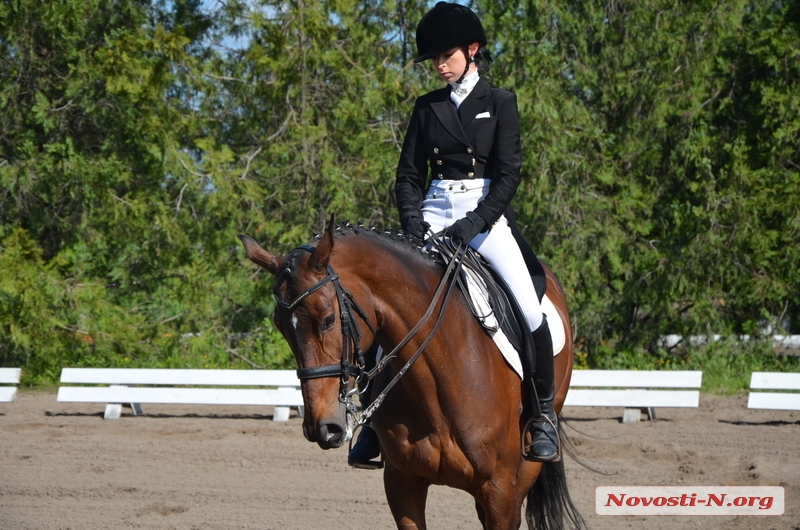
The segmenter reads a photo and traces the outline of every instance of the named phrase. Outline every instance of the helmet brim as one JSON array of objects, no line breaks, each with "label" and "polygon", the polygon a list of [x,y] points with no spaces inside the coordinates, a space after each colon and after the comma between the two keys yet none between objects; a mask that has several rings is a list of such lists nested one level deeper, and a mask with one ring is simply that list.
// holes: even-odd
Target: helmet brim
[{"label": "helmet brim", "polygon": [[449,50],[452,49],[452,46],[448,46],[443,48],[428,52],[424,54],[420,55],[413,60],[413,63],[419,63],[432,58],[436,57]]}]

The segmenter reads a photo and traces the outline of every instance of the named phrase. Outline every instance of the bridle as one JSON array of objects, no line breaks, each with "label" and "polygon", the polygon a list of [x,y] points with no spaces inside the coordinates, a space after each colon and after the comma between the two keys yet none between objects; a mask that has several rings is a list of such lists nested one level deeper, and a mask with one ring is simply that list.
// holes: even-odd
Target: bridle
[{"label": "bridle", "polygon": [[[313,379],[340,376],[345,384],[350,376],[361,378],[364,373],[364,362],[360,339],[362,334],[352,318],[352,310],[355,309],[356,313],[363,319],[374,335],[376,331],[369,321],[367,315],[355,300],[352,294],[343,287],[339,281],[339,277],[330,265],[327,268],[328,275],[320,281],[305,290],[292,301],[288,303],[282,300],[279,295],[278,290],[291,273],[291,268],[287,267],[273,288],[273,294],[278,304],[291,313],[306,298],[329,283],[333,283],[339,304],[342,331],[343,335],[342,357],[340,363],[320,366],[297,369],[297,376],[302,381]],[[315,252],[315,247],[308,245],[301,245],[294,250],[303,250],[311,253]],[[356,365],[350,362],[350,358],[356,358]]]},{"label": "bridle", "polygon": [[[278,290],[292,272],[291,267],[286,267],[273,288],[273,294],[278,305],[292,313],[303,300],[329,283],[333,284],[339,304],[343,338],[341,362],[337,364],[298,368],[296,372],[301,382],[319,378],[340,377],[339,401],[344,404],[348,412],[359,426],[364,424],[381,404],[389,391],[408,370],[428,345],[439,328],[454,287],[457,282],[447,280],[458,276],[466,246],[458,248],[452,256],[426,312],[420,320],[396,346],[390,353],[384,355],[372,370],[365,370],[364,352],[361,347],[361,333],[353,317],[353,310],[366,324],[375,337],[377,332],[374,326],[370,323],[365,311],[360,307],[351,293],[341,285],[338,275],[329,264],[327,268],[328,275],[302,292],[290,302],[286,302],[280,298]],[[374,400],[372,404],[362,411],[354,403],[352,397],[358,390],[358,383],[371,380],[378,375],[429,319],[446,285],[447,292],[435,324],[423,343]],[[294,249],[314,253],[316,249],[310,245],[302,245]],[[356,377],[356,385],[351,389],[349,383],[350,377]],[[355,364],[350,361],[355,358]]]}]

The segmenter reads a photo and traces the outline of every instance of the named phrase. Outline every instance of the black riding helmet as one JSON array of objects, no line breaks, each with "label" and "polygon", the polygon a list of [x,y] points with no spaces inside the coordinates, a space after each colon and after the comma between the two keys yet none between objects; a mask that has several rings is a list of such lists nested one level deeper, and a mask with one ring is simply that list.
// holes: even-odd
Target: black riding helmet
[{"label": "black riding helmet", "polygon": [[441,1],[425,14],[417,26],[416,35],[416,40],[418,55],[413,62],[418,63],[437,56],[455,47],[464,46],[477,41],[482,49],[487,43],[487,39],[481,23],[476,14],[468,8],[458,4]]}]

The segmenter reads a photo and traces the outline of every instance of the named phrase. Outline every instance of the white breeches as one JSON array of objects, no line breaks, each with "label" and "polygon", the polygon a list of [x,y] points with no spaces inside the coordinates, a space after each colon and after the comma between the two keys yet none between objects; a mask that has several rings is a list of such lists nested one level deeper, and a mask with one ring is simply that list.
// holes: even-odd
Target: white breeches
[{"label": "white breeches", "polygon": [[[481,254],[485,259],[507,283],[526,318],[529,329],[534,332],[543,323],[542,310],[524,259],[505,217],[503,215],[488,232],[480,233],[470,242],[470,246]],[[466,212],[474,210],[479,202],[488,194],[490,179],[475,179],[462,181],[442,180],[433,180],[424,200],[422,211],[425,221],[430,223],[432,231],[438,233],[465,216]]]}]

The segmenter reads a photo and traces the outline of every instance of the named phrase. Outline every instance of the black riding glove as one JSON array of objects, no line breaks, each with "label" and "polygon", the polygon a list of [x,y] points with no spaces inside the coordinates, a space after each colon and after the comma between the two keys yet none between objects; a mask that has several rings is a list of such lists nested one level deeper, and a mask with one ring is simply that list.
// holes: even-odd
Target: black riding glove
[{"label": "black riding glove", "polygon": [[444,236],[449,237],[457,245],[467,244],[479,234],[486,225],[486,221],[476,213],[469,211],[464,218],[460,219],[444,231]]},{"label": "black riding glove", "polygon": [[431,225],[418,217],[411,217],[407,222],[404,231],[414,242],[420,245],[424,243],[425,236]]}]

